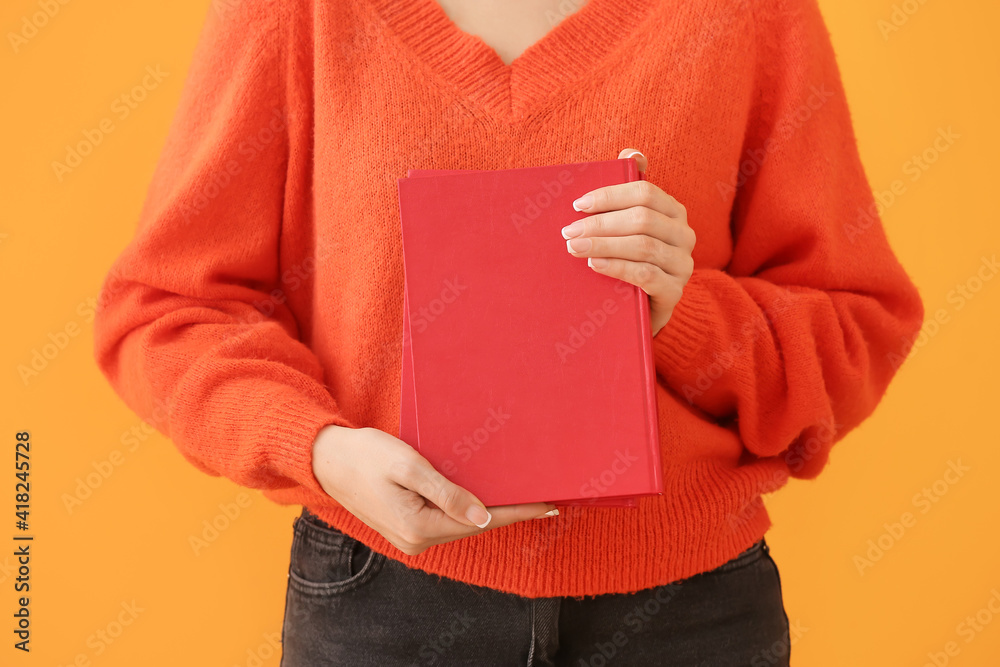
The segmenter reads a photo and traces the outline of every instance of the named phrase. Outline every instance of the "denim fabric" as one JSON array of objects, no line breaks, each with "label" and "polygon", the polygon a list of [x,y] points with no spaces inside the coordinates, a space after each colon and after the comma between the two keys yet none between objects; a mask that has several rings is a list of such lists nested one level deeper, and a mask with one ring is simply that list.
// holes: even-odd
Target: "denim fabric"
[{"label": "denim fabric", "polygon": [[411,568],[378,553],[322,521],[305,508],[294,524],[282,638],[282,667],[314,667],[337,665],[390,667],[432,665],[605,667],[611,665],[710,667],[772,667],[790,664],[789,623],[783,604],[779,572],[763,539],[721,567],[674,583],[629,594],[613,594],[585,597],[527,598],[451,580]]}]

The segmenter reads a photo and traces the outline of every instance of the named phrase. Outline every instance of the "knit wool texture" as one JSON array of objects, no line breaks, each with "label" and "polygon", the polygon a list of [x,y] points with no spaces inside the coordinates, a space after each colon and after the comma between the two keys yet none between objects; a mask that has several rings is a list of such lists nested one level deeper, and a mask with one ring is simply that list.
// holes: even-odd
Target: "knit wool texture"
[{"label": "knit wool texture", "polygon": [[[212,4],[132,240],[113,264],[102,286],[95,326],[95,359],[126,405],[165,435],[197,469],[258,490],[279,505],[303,505],[342,531],[411,568],[528,597],[619,594],[670,583],[719,566],[760,539],[772,523],[760,498],[793,478],[812,479],[826,466],[831,448],[875,410],[923,321],[922,299],[888,244],[859,155],[835,54],[816,0],[589,0],[508,66],[480,38],[460,31],[433,0],[245,0]],[[499,169],[611,159],[627,146],[641,150],[650,160],[646,178],[682,203],[697,237],[694,271],[668,323],[653,339],[665,493],[641,499],[637,509],[565,507],[559,516],[492,529],[408,557],[326,494],[313,473],[311,449],[317,432],[328,424],[398,433],[404,275],[396,182],[410,168]]]}]

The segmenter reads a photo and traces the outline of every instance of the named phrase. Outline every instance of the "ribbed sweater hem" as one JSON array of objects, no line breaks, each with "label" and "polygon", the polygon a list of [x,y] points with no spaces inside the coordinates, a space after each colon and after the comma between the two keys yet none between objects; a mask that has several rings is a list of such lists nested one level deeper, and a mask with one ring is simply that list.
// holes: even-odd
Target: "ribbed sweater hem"
[{"label": "ribbed sweater hem", "polygon": [[[560,507],[560,516],[525,521],[432,547],[415,556],[405,554],[339,504],[296,500],[295,490],[268,490],[264,495],[281,504],[302,504],[323,520],[378,552],[413,568],[458,581],[528,597],[574,597],[633,592],[679,581],[714,568],[737,556],[764,535],[772,523],[759,494],[767,488],[767,480],[784,479],[785,464],[773,459],[762,459],[735,469],[708,460],[666,470],[664,495],[640,498],[639,508],[598,508]],[[620,543],[638,544],[637,553],[644,554],[639,562],[623,563],[614,558]],[[590,539],[589,535],[604,535],[604,543]]]}]

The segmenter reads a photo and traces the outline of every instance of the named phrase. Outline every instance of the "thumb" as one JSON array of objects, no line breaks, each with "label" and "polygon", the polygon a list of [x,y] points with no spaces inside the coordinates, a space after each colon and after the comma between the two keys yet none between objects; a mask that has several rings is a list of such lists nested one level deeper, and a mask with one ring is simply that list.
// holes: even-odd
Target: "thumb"
[{"label": "thumb", "polygon": [[648,162],[646,157],[637,149],[627,148],[620,152],[618,158],[621,159],[629,157],[634,157],[637,163],[639,172],[644,172],[647,170]]},{"label": "thumb", "polygon": [[452,519],[462,524],[484,528],[491,522],[492,515],[475,495],[462,487],[452,482],[434,468],[427,459],[422,459],[419,464],[418,481],[413,490],[436,506]]}]

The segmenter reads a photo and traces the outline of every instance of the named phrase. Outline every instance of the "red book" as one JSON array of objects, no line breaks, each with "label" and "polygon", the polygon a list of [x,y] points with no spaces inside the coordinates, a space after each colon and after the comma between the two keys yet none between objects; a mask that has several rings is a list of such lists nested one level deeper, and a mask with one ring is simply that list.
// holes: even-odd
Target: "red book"
[{"label": "red book", "polygon": [[490,171],[412,170],[398,182],[406,280],[400,435],[448,478],[475,493],[487,506],[542,501],[570,504],[634,506],[635,496],[662,493],[662,484],[648,298],[640,288],[591,270],[584,259],[569,255],[559,229],[586,216],[572,208],[572,200],[597,187],[641,179],[634,159],[625,159]]}]

